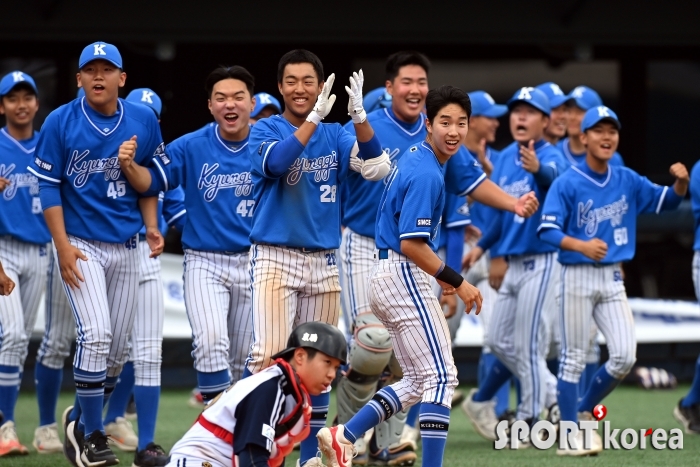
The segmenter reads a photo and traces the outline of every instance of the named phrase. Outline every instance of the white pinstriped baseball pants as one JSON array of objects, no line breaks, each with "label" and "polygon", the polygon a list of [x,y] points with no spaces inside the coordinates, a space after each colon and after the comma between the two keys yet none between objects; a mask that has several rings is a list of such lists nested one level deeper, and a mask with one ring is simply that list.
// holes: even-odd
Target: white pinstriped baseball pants
[{"label": "white pinstriped baseball pants", "polygon": [[129,360],[134,362],[135,386],[160,386],[161,378],[162,347],[164,315],[164,302],[160,258],[150,258],[151,251],[147,241],[141,239],[138,246],[140,270],[135,319],[130,340],[130,349]]},{"label": "white pinstriped baseball pants", "polygon": [[70,355],[71,345],[76,339],[76,329],[75,322],[65,290],[58,265],[55,249],[51,242],[46,286],[45,305],[45,328],[41,343],[37,353],[37,360],[47,367],[54,369],[62,369],[66,358]]},{"label": "white pinstriped baseball pants", "polygon": [[300,324],[311,321],[322,321],[337,327],[340,311],[340,291],[339,274],[333,249],[308,252],[280,246],[252,244],[250,256],[252,291],[253,342],[246,363],[249,370],[255,374],[272,363],[271,356],[285,348],[291,331]]},{"label": "white pinstriped baseball pants", "polygon": [[392,339],[394,353],[403,371],[403,378],[391,385],[402,403],[402,407],[406,408],[420,401],[451,407],[452,396],[457,385],[457,372],[451,351],[451,341],[448,326],[438,300],[435,296],[431,286],[430,276],[419,268],[408,257],[388,250],[388,260],[376,260],[374,269],[370,278],[370,303],[372,311],[387,329]]},{"label": "white pinstriped baseball pants", "polygon": [[84,371],[95,372],[107,371],[107,377],[117,377],[128,357],[128,342],[133,326],[136,309],[136,299],[138,290],[139,272],[138,234],[123,243],[110,243],[83,239],[69,235],[69,242],[85,254],[87,261],[77,260],[77,267],[85,279],[78,289],[72,289],[63,283],[76,322],[77,340],[74,366]]},{"label": "white pinstriped baseball pants", "polygon": [[549,333],[553,315],[556,310],[556,288],[559,266],[556,253],[514,256],[509,258],[509,266],[498,294],[489,326],[487,342],[493,354],[519,379],[521,386],[521,403],[518,408],[517,419],[522,420],[538,417],[544,406],[547,389],[547,383],[550,373],[546,365],[546,358],[549,346]]},{"label": "white pinstriped baseball pants", "polygon": [[577,383],[585,367],[590,340],[592,320],[594,321],[605,338],[609,353],[609,358],[605,365],[607,372],[616,379],[623,379],[632,368],[636,360],[636,340],[633,316],[627,300],[626,292],[619,264],[597,266],[590,264],[563,265],[561,269],[561,294],[560,313],[562,344],[562,356],[560,366],[559,378],[571,383]]},{"label": "white pinstriped baseball pants", "polygon": [[249,252],[230,254],[220,252],[202,251],[185,249],[184,287],[185,305],[193,334],[194,344],[193,356],[196,370],[209,373],[230,369],[232,382],[240,380],[244,370],[245,360],[251,344],[252,334],[250,306],[251,302],[249,263]]},{"label": "white pinstriped baseball pants", "polygon": [[342,265],[340,279],[342,290],[341,296],[343,304],[343,311],[348,314],[349,332],[352,331],[357,315],[371,312],[369,300],[369,279],[375,264],[374,255],[376,248],[374,239],[356,233],[345,227],[342,236],[341,246],[339,250]]},{"label": "white pinstriped baseball pants", "polygon": [[0,258],[6,275],[16,283],[16,289],[8,296],[0,296],[0,365],[15,366],[23,367],[27,355],[29,340],[36,321],[40,298],[46,283],[46,276],[48,264],[48,245],[41,245],[24,242],[9,236],[0,237]]}]

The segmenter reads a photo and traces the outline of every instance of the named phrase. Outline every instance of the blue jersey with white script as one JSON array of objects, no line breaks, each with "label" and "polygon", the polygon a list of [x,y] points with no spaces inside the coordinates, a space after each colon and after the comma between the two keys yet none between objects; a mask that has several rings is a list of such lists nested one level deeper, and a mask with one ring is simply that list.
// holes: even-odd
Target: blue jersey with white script
[{"label": "blue jersey with white script", "polygon": [[[609,165],[607,173],[599,175],[591,170],[586,163],[573,167],[555,180],[550,189],[542,210],[540,229],[552,228],[561,230],[565,235],[586,241],[596,238],[603,240],[608,246],[607,254],[600,263],[609,264],[630,260],[634,257],[636,241],[636,219],[638,214],[660,211],[669,187],[656,185],[628,168]],[[560,250],[558,258],[561,264],[595,263],[577,251]]]},{"label": "blue jersey with white script", "polygon": [[460,227],[465,227],[471,223],[470,212],[470,208],[466,198],[450,193],[445,193],[445,203],[442,218],[442,227],[439,233],[438,248],[442,248],[446,247],[447,241],[447,236],[444,230]]},{"label": "blue jersey with white script", "polygon": [[695,225],[695,238],[693,248],[695,250],[700,250],[700,161],[694,164],[690,174],[690,185],[689,187],[691,204],[692,208]]},{"label": "blue jersey with white script", "polygon": [[423,238],[435,252],[445,200],[444,179],[444,168],[427,142],[423,142],[410,148],[401,157],[392,171],[387,177],[386,187],[382,195],[376,221],[376,246],[380,249],[390,249],[401,254],[401,240],[412,238]]},{"label": "blue jersey with white script", "polygon": [[10,183],[0,195],[0,236],[8,235],[25,242],[37,244],[45,244],[52,240],[44,219],[39,196],[39,189],[38,178],[28,171],[27,167],[31,162],[39,136],[36,131],[30,139],[18,141],[10,135],[6,128],[1,128],[0,133],[0,177],[8,179]]},{"label": "blue jersey with white script", "polygon": [[[571,166],[580,164],[585,162],[586,152],[580,153],[573,153],[570,147],[569,141],[570,137],[565,137],[558,142],[557,146],[563,154],[566,160]],[[616,150],[609,162],[610,165],[625,166],[624,162],[620,154]]]},{"label": "blue jersey with white script", "polygon": [[256,206],[250,238],[252,242],[311,249],[338,249],[340,242],[340,184],[347,178],[351,151],[357,140],[338,124],[320,124],[300,155],[281,177],[273,177],[264,170],[264,159],[274,144],[291,136],[297,129],[280,114],[258,121],[251,131],[249,151]]},{"label": "blue jersey with white script", "polygon": [[[376,217],[379,204],[386,182],[386,178],[380,182],[374,182],[366,180],[358,173],[351,171],[343,189],[343,211],[342,224],[360,235],[374,238]],[[421,115],[415,123],[407,123],[399,120],[388,107],[369,113],[367,118],[381,143],[383,148],[391,159],[393,168],[401,155],[411,146],[419,143],[425,139],[425,118]],[[351,120],[343,127],[351,134],[355,134],[354,124]]]},{"label": "blue jersey with white script", "polygon": [[138,202],[139,195],[132,187],[121,172],[118,160],[118,151],[121,144],[136,134],[138,146],[134,160],[141,165],[149,165],[154,156],[162,155],[164,147],[158,122],[153,111],[143,105],[129,102],[119,99],[116,113],[109,117],[92,110],[84,97],[75,100],[54,110],[45,120],[29,170],[45,182],[59,184],[62,202],[66,233],[80,238],[113,243],[122,243],[137,233],[143,224]]},{"label": "blue jersey with white script", "polygon": [[[556,248],[540,240],[537,236],[537,229],[539,225],[539,215],[536,213],[529,218],[525,219],[511,212],[502,212],[501,217],[499,243],[492,256],[536,254],[556,251]],[[494,169],[492,176],[494,182],[498,184],[503,191],[516,198],[520,197],[533,190],[541,205],[543,204],[547,188],[539,185],[536,181],[534,175],[523,168],[519,151],[520,145],[515,142],[505,148],[500,154],[499,162]],[[541,165],[546,165],[556,168],[558,175],[565,171],[566,165],[559,150],[544,140],[535,143],[535,151]]]},{"label": "blue jersey with white script", "polygon": [[255,209],[250,163],[248,152],[248,138],[236,143],[221,139],[218,124],[211,123],[196,131],[185,135],[168,144],[165,151],[169,160],[168,164],[164,166],[168,180],[168,186],[183,186],[187,216],[182,237],[182,243],[185,248],[210,251],[242,251],[250,248],[249,236]]}]

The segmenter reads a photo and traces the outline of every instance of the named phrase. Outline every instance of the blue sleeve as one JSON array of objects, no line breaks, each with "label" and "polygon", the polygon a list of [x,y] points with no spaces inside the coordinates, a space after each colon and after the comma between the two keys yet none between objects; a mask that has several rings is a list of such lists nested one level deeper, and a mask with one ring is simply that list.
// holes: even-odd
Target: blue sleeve
[{"label": "blue sleeve", "polygon": [[43,210],[56,206],[62,206],[62,201],[60,189],[60,185],[39,178],[39,196],[41,204]]},{"label": "blue sleeve", "polygon": [[[249,155],[251,162],[251,169],[253,173],[265,178],[278,178],[288,170],[293,161],[301,155],[304,150],[304,146],[300,142],[293,134],[284,139],[281,134],[274,125],[271,119],[262,119],[253,126],[250,133],[249,142]],[[273,157],[274,161],[272,167],[279,171],[272,173],[268,171],[269,166],[268,157]],[[279,152],[275,149],[278,144],[282,144]],[[288,161],[285,168],[285,161]],[[284,167],[283,171],[279,170]]]},{"label": "blue sleeve", "polygon": [[187,139],[183,136],[173,141],[169,144],[152,159],[154,161],[150,169],[153,182],[148,192],[152,191],[160,187],[159,181],[162,181],[162,191],[166,192],[180,186],[186,187],[186,180],[185,176],[187,156],[186,152],[187,146]]},{"label": "blue sleeve", "polygon": [[371,159],[380,156],[383,152],[380,142],[375,132],[371,138],[368,142],[363,142],[357,141],[359,151],[358,156],[364,160]]},{"label": "blue sleeve", "polygon": [[690,184],[689,188],[692,210],[696,225],[700,222],[700,161],[695,163],[695,164],[691,170],[690,179]]},{"label": "blue sleeve", "polygon": [[448,228],[441,234],[446,235],[446,265],[457,271],[461,271],[462,258],[464,250],[464,226],[453,228]]},{"label": "blue sleeve", "polygon": [[548,165],[540,164],[540,168],[537,172],[533,174],[534,178],[538,185],[542,187],[549,187],[556,177],[557,175],[557,170],[555,167]]},{"label": "blue sleeve", "polygon": [[[358,148],[359,150],[359,145],[354,134],[349,132],[339,125],[338,125],[333,128],[337,130],[336,142],[339,153],[339,172],[338,179],[342,182],[348,176],[350,169],[350,158],[355,144],[358,144]],[[365,159],[375,157],[381,154],[381,147],[380,152],[370,157],[362,157]]]},{"label": "blue sleeve", "polygon": [[294,161],[303,153],[305,146],[298,140],[296,136],[292,134],[287,138],[277,143],[271,143],[268,147],[264,148],[264,152],[262,166],[264,172],[271,178],[279,178],[286,172]]},{"label": "blue sleeve", "polygon": [[447,192],[461,196],[467,196],[483,182],[487,178],[480,165],[463,146],[459,151],[448,160],[445,169],[445,189]]},{"label": "blue sleeve", "polygon": [[648,178],[644,177],[632,172],[636,179],[636,190],[637,214],[646,213],[655,213],[657,214],[663,210],[675,209],[679,205],[682,198],[676,195],[672,187],[664,186],[660,186],[651,182]]},{"label": "blue sleeve", "polygon": [[540,224],[538,228],[538,233],[547,230],[555,229],[553,230],[563,231],[566,224],[566,219],[568,211],[565,196],[563,192],[566,188],[565,180],[561,179],[554,182],[547,194],[543,204]]},{"label": "blue sleeve", "polygon": [[561,248],[561,242],[566,236],[562,231],[555,229],[546,229],[538,232],[538,235],[541,240],[558,248]]},{"label": "blue sleeve", "polygon": [[45,182],[60,184],[62,179],[66,162],[65,157],[63,143],[62,126],[59,114],[53,111],[46,119],[42,127],[41,132],[31,162],[28,167],[29,171]]},{"label": "blue sleeve", "polygon": [[401,211],[399,219],[399,240],[411,238],[430,238],[435,227],[432,223],[432,219],[435,206],[438,202],[441,195],[442,183],[437,174],[432,174],[428,177],[418,177],[414,176],[408,180],[408,182],[401,205]]},{"label": "blue sleeve", "polygon": [[500,238],[502,228],[503,216],[503,211],[492,209],[493,215],[493,220],[482,234],[482,236],[477,245],[484,251],[490,250]]},{"label": "blue sleeve", "polygon": [[534,177],[539,186],[544,188],[548,188],[558,176],[565,172],[568,167],[564,160],[564,157],[559,150],[554,147],[548,147],[548,150],[544,151],[540,159],[540,168],[537,173],[534,174]]},{"label": "blue sleeve", "polygon": [[[253,391],[240,401],[235,411],[236,421],[233,436],[234,441],[233,446],[234,453],[237,455],[245,449],[247,445],[256,445],[270,451],[272,447],[273,438],[279,415],[284,412],[281,407],[284,402],[284,396],[279,387],[279,378],[272,378],[256,387]],[[272,439],[264,435],[271,430],[272,434]]]},{"label": "blue sleeve", "polygon": [[184,228],[186,217],[186,211],[184,201],[184,192],[181,187],[175,189],[164,193],[163,206],[163,216],[168,226],[174,226],[178,231],[182,232]]}]

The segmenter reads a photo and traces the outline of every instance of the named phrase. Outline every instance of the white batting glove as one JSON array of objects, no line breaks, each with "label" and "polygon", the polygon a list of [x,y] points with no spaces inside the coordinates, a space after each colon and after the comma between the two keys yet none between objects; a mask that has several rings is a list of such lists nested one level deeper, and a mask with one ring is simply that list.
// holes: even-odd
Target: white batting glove
[{"label": "white batting glove", "polygon": [[335,77],[333,72],[326,80],[321,93],[318,97],[315,106],[305,120],[318,126],[323,119],[329,114],[336,99],[336,95],[330,95],[331,90]]},{"label": "white batting glove", "polygon": [[345,86],[346,91],[349,95],[348,108],[348,112],[354,124],[362,124],[366,119],[366,113],[363,107],[363,98],[362,89],[364,81],[363,71],[360,69],[359,73],[353,72],[353,76],[349,79],[351,87]]}]

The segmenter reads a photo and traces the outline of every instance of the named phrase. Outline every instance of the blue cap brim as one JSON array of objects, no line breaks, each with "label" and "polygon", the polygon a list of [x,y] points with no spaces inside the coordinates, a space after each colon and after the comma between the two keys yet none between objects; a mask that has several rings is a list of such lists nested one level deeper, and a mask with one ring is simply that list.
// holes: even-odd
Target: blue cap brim
[{"label": "blue cap brim", "polygon": [[550,105],[552,109],[556,108],[567,103],[568,102],[573,99],[572,97],[565,95],[561,95],[563,96],[554,96],[550,98]]},{"label": "blue cap brim", "polygon": [[13,84],[10,88],[6,90],[0,91],[0,97],[4,96],[8,94],[13,91],[16,87],[21,86],[27,86],[31,88],[38,97],[38,90],[35,84],[27,80],[24,81],[21,81]]},{"label": "blue cap brim", "polygon": [[547,116],[551,115],[550,114],[550,109],[546,109],[541,107],[537,103],[530,100],[520,99],[512,99],[507,102],[508,110],[512,110],[513,107],[519,103],[523,103],[532,107],[536,109],[541,112]]},{"label": "blue cap brim", "polygon": [[494,104],[487,109],[477,114],[472,115],[475,116],[481,116],[491,118],[498,118],[504,115],[508,112],[508,108],[506,105]]},{"label": "blue cap brim", "polygon": [[619,120],[613,117],[607,116],[609,117],[602,117],[586,125],[583,124],[587,122],[582,122],[582,133],[593,127],[597,125],[598,123],[606,121],[615,124],[618,130],[622,129],[621,128],[621,124]]},{"label": "blue cap brim", "polygon": [[115,66],[120,69],[122,69],[122,65],[121,64],[107,58],[101,57],[97,58],[92,58],[89,60],[79,65],[79,69],[81,69],[93,61],[99,60],[103,60],[113,64]]}]

